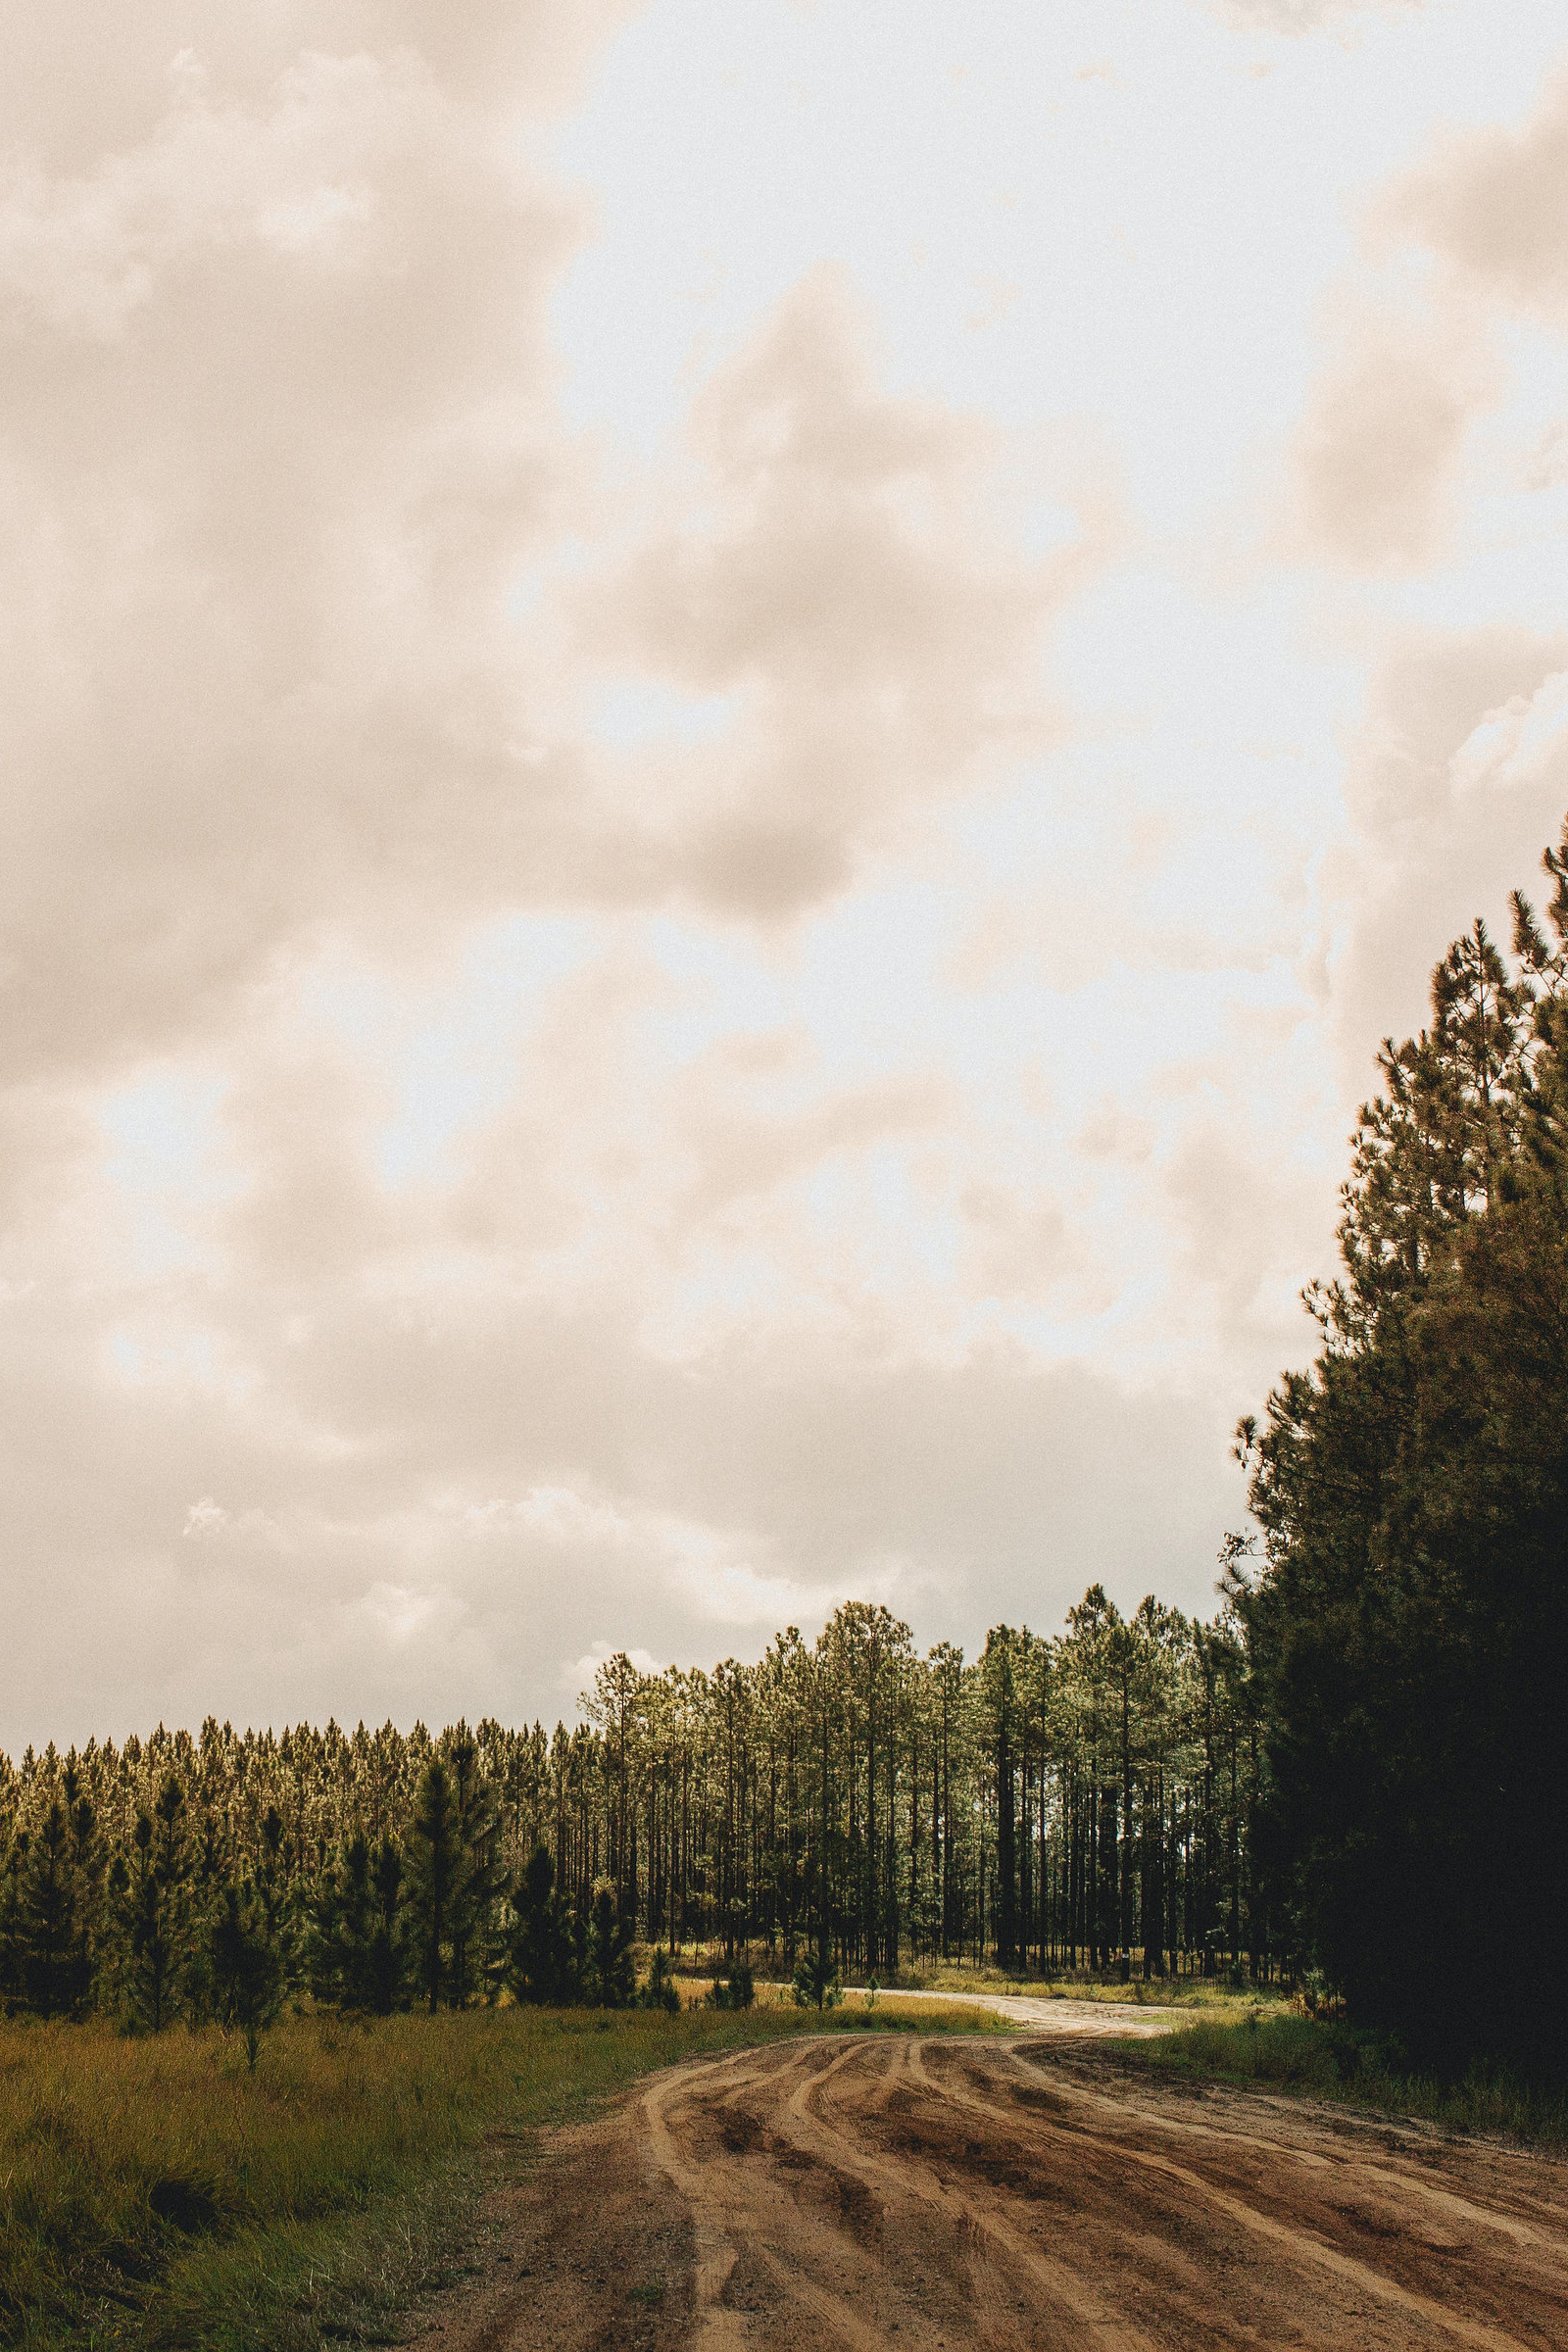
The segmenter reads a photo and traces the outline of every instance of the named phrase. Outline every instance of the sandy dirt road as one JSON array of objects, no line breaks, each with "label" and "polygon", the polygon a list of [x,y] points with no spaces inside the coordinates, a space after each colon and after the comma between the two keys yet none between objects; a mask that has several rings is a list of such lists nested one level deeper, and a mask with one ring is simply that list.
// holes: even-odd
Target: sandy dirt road
[{"label": "sandy dirt road", "polygon": [[537,2177],[511,2217],[508,2280],[431,2325],[432,2339],[467,2352],[589,2352],[619,2345],[659,2352],[956,2352],[969,2346],[1058,2352],[1209,2352],[1216,2346],[1314,2347],[1314,2352],[1470,2346],[1490,2352],[1564,2352],[1568,2345],[1568,2166],[1280,2099],[1154,2082],[1086,2035],[957,2037],[882,2034],[786,2042],[666,2071]]},{"label": "sandy dirt road", "polygon": [[[1195,2021],[1192,2007],[1136,2002],[944,1991],[920,1992],[901,1989],[887,1997],[901,2009],[924,2002],[989,2011],[1021,2028],[1033,2028],[1053,2037],[1121,2038],[1154,2036]],[[865,1988],[855,1987],[845,1993],[846,2002],[854,2006],[866,2000]]]}]

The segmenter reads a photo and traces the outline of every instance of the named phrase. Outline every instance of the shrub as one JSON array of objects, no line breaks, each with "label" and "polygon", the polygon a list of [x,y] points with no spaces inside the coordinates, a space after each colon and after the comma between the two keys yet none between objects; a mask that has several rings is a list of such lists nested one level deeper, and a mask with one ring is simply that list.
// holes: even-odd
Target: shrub
[{"label": "shrub", "polygon": [[754,1972],[748,1962],[731,1962],[727,1971],[717,1976],[707,1997],[707,2004],[714,2009],[749,2010],[755,2005]]},{"label": "shrub", "polygon": [[802,2008],[814,2007],[820,2011],[837,2007],[844,1997],[837,1968],[826,1953],[810,1946],[802,1954],[797,1963],[792,1982],[793,1996],[797,2006]]},{"label": "shrub", "polygon": [[644,2009],[661,2009],[673,2014],[678,2012],[681,2006],[679,1992],[673,1978],[669,1956],[661,1944],[655,1949],[648,1982],[636,1995],[635,2005]]}]

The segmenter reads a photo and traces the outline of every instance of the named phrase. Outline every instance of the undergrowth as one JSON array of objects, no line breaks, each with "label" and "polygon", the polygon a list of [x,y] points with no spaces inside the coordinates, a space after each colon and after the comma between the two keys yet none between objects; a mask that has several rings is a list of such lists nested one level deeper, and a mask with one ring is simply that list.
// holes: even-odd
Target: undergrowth
[{"label": "undergrowth", "polygon": [[1428,2121],[1451,2131],[1499,2136],[1525,2144],[1560,2148],[1568,2146],[1568,2085],[1533,2082],[1507,2071],[1475,2067],[1454,2081],[1411,2070],[1397,2046],[1384,2037],[1346,2024],[1253,2011],[1240,2021],[1209,2019],[1144,2041],[1120,2044],[1122,2054],[1136,2062],[1185,2077],[1223,2080],[1341,2101],[1386,2114]]},{"label": "undergrowth", "polygon": [[106,2026],[0,2025],[0,2343],[33,2352],[86,2352],[113,2345],[209,2352],[309,2352],[326,2342],[387,2342],[388,2314],[461,2261],[466,2223],[497,2148],[576,2114],[650,2071],[692,2054],[811,2031],[976,2030],[973,2010],[900,2015],[896,2001],[851,2002],[824,2017],[773,2006],[748,2012],[561,2012],[513,2007],[346,2025],[327,2017],[293,2017],[268,2036],[253,2076],[240,2041],[213,2030],[126,2039]]}]

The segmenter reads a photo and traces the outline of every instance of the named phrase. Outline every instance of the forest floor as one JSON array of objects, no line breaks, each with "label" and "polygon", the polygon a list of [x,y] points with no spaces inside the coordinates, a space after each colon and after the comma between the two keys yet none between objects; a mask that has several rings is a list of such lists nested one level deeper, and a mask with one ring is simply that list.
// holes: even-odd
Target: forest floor
[{"label": "forest floor", "polygon": [[[658,2074],[596,2120],[556,2133],[537,2162],[493,2186],[480,2267],[406,2324],[420,2352],[956,2352],[971,2345],[1033,2352],[1209,2352],[1216,2346],[1310,2347],[1310,2352],[1408,2352],[1462,2345],[1497,2352],[1559,2352],[1568,2341],[1568,2163],[1319,2102],[1152,2075],[1106,2042],[1101,2017],[1082,2005],[1008,2038],[840,2033],[686,2060]],[[1107,2030],[1158,2030],[1147,2013]]]}]

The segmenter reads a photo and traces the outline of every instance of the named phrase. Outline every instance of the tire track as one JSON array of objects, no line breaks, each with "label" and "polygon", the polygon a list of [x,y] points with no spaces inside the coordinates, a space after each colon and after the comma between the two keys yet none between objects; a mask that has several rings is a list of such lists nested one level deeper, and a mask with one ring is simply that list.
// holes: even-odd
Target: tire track
[{"label": "tire track", "polygon": [[[1281,2139],[1197,2120],[1179,2113],[1162,2112],[1136,2098],[1115,2099],[1064,2080],[1058,2068],[1053,2075],[1052,2086],[1057,2095],[1097,2106],[1122,2119],[1134,2118],[1142,2128],[1255,2149],[1302,2167],[1332,2175],[1351,2172],[1379,2184],[1396,2178],[1403,2190],[1474,2226],[1498,2232],[1568,2267],[1568,2215],[1561,2234],[1551,2234],[1512,2213],[1484,2207],[1442,2184],[1422,2178],[1406,2163],[1373,2164],[1338,2149],[1331,2155]],[[1011,2050],[1013,2065],[1028,2076],[1033,2073],[1029,2048]]]},{"label": "tire track", "polygon": [[[1102,2352],[1156,2352],[1152,2339],[1120,2320],[1098,2291],[1066,2266],[1041,2254],[998,2212],[985,2210],[969,2192],[941,2180],[933,2169],[905,2160],[897,2164],[873,2152],[820,2115],[819,2098],[831,2080],[857,2056],[885,2060],[884,2050],[875,2044],[856,2044],[831,2066],[804,2083],[790,2102],[789,2114],[803,2144],[811,2144],[826,2161],[855,2172],[885,2200],[913,2199],[960,2241],[973,2277],[972,2297],[978,2313],[994,2331],[1005,2332],[1020,2299],[1016,2292],[1019,2272],[1074,2324],[1077,2343],[1087,2342]],[[906,2044],[902,2071],[917,2072],[918,2050]],[[877,2112],[875,2103],[867,2100],[859,2112]]]},{"label": "tire track", "polygon": [[1348,2352],[1560,2352],[1568,2342],[1568,2167],[1411,2132],[1383,2160],[1369,2153],[1370,2128],[1243,2092],[1214,2093],[1200,2117],[1182,2092],[1123,2085],[1116,2060],[1082,2040],[1015,2049],[991,2038],[927,2040],[883,2033],[770,2045],[678,2068],[652,2082],[626,2119],[661,2197],[677,2196],[691,2218],[692,2274],[678,2300],[680,2341],[709,2352],[1226,2352],[1244,2346]]},{"label": "tire track", "polygon": [[[1312,2231],[1282,2221],[1223,2187],[1195,2169],[1126,2142],[1099,2137],[1099,2146],[1113,2148],[1118,2160],[1175,2181],[1197,2194],[1242,2228],[1281,2247],[1291,2261],[1327,2270],[1364,2293],[1369,2293],[1482,2352],[1531,2352],[1522,2339],[1495,2327],[1448,2310],[1434,2298],[1410,2290],[1370,2264],[1347,2254]],[[1012,2128],[1016,2115],[947,2082],[935,2086],[954,2103]],[[1090,2094],[1068,2089],[1066,2097],[1090,2102]],[[1106,2107],[1114,2103],[1098,2098],[1091,2103]]]}]

